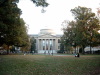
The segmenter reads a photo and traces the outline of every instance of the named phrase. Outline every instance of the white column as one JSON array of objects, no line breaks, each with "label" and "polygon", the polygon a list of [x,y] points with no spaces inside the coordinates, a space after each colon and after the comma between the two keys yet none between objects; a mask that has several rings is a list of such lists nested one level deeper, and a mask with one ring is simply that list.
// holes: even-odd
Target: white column
[{"label": "white column", "polygon": [[55,50],[58,50],[58,39],[56,37],[55,42]]},{"label": "white column", "polygon": [[41,39],[39,39],[39,50],[41,50]]},{"label": "white column", "polygon": [[44,42],[45,42],[45,51],[46,49],[46,38]]},{"label": "white column", "polygon": [[39,50],[39,39],[37,39],[37,46],[38,46],[37,50]]},{"label": "white column", "polygon": [[47,48],[49,51],[49,44],[48,46],[49,42],[49,39],[47,39]]},{"label": "white column", "polygon": [[48,39],[48,50],[50,50],[50,39]]},{"label": "white column", "polygon": [[50,55],[50,39],[48,39],[48,52]]},{"label": "white column", "polygon": [[51,40],[52,42],[52,51],[53,49],[53,39]]},{"label": "white column", "polygon": [[38,42],[39,49],[37,50],[40,50],[40,38],[39,40],[39,44]]},{"label": "white column", "polygon": [[39,49],[37,50],[40,50],[40,39],[37,40],[39,40],[38,47],[39,45]]}]

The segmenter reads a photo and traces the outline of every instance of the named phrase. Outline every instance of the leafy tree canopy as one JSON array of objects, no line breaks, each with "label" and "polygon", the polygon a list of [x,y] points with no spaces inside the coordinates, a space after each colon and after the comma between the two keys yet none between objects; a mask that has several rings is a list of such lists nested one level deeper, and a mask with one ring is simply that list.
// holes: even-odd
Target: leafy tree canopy
[{"label": "leafy tree canopy", "polygon": [[100,30],[100,23],[99,19],[95,16],[95,13],[93,13],[91,8],[89,8],[79,6],[77,7],[73,8],[75,9],[71,9],[71,11],[74,17],[75,17],[75,21],[71,21],[67,23],[66,24],[67,27],[63,28],[65,38],[66,42],[66,45],[70,45],[71,46],[74,42],[74,46],[79,46],[84,48],[89,45],[91,46],[95,46],[99,43],[96,42],[100,42],[98,38],[100,34],[99,35],[98,30]]}]

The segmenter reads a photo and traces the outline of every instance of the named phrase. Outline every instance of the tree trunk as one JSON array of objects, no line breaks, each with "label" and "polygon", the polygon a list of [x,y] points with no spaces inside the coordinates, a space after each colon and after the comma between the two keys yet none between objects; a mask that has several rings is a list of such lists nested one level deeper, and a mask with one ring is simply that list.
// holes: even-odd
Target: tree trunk
[{"label": "tree trunk", "polygon": [[7,45],[7,54],[9,54],[9,45]]},{"label": "tree trunk", "polygon": [[90,55],[91,53],[91,49],[92,49],[90,44]]},{"label": "tree trunk", "polygon": [[84,48],[86,47],[82,46],[82,54],[84,54]]}]

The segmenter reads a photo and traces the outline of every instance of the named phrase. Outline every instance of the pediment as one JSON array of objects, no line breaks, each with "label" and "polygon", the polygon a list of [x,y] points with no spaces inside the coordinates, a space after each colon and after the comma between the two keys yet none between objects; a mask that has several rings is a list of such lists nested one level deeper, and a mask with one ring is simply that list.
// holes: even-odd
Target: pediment
[{"label": "pediment", "polygon": [[46,35],[39,35],[39,37],[47,37],[45,38],[53,37],[57,37],[54,35],[44,34]]}]

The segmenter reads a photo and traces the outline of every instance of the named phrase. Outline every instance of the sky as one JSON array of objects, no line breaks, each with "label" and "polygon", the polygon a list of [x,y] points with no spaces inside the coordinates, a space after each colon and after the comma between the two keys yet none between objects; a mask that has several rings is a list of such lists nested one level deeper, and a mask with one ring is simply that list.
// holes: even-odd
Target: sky
[{"label": "sky", "polygon": [[63,34],[63,31],[61,30],[62,26],[63,25],[61,25],[64,20],[70,21],[75,19],[74,18],[74,17],[70,11],[70,10],[75,8],[76,7],[80,6],[90,8],[92,8],[92,11],[96,13],[98,7],[100,7],[100,0],[47,0],[47,1],[50,5],[47,7],[43,9],[47,11],[45,13],[41,13],[42,7],[36,7],[31,0],[19,0],[18,6],[22,11],[21,19],[22,18],[23,18],[26,24],[27,26],[28,24],[28,34],[37,34],[41,31],[39,30],[42,29],[47,28],[52,29],[54,30],[56,34]]}]

